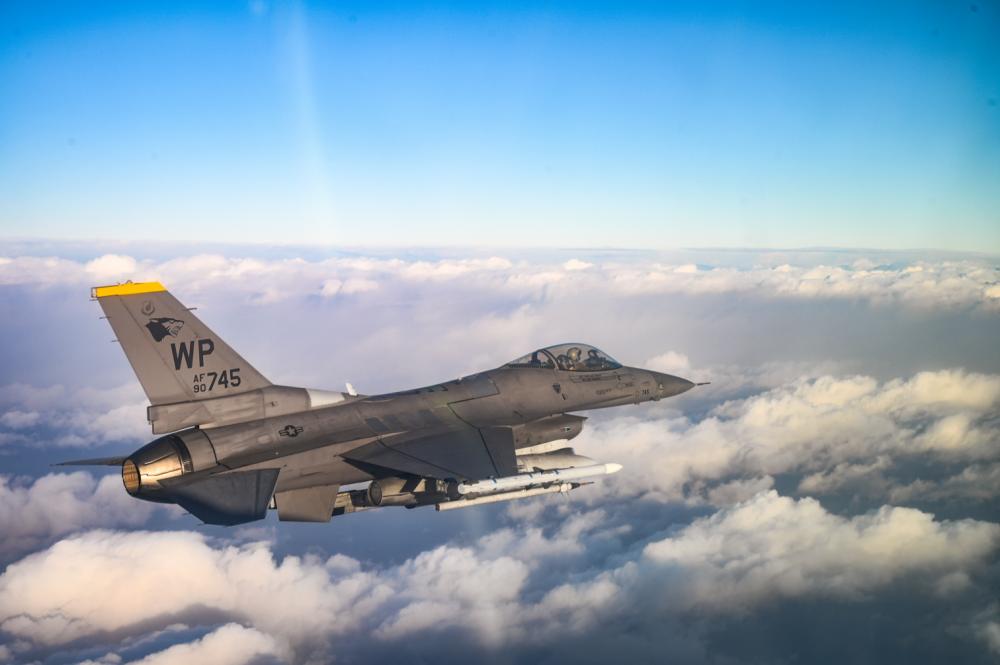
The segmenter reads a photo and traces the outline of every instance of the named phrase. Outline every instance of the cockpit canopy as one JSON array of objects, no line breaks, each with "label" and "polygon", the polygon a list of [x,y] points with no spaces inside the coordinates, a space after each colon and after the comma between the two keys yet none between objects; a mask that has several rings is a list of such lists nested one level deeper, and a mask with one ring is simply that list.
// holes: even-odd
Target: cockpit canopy
[{"label": "cockpit canopy", "polygon": [[566,371],[576,371],[583,372],[608,370],[620,368],[622,365],[599,349],[590,345],[578,343],[568,343],[549,347],[535,351],[508,363],[505,367],[516,368],[529,368],[558,369]]}]

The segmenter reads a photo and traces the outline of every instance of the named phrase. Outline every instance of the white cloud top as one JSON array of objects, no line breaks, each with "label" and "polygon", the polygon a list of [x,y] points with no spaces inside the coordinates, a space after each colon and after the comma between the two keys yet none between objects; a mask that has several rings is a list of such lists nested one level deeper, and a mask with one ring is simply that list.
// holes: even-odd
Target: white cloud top
[{"label": "white cloud top", "polygon": [[1000,544],[1000,526],[972,520],[941,521],[914,509],[888,507],[849,519],[829,513],[813,499],[792,500],[769,490],[629,552],[610,570],[589,570],[570,582],[546,568],[547,562],[597,547],[619,530],[600,514],[579,514],[573,526],[545,536],[529,527],[485,536],[470,547],[440,546],[393,567],[368,569],[342,555],[329,558],[287,556],[278,562],[265,543],[214,546],[205,536],[190,532],[91,532],[71,537],[9,566],[0,579],[0,632],[17,641],[24,653],[72,642],[101,643],[104,635],[136,635],[179,622],[234,621],[246,628],[224,627],[199,641],[151,656],[164,659],[209,652],[245,637],[247,654],[276,654],[298,661],[369,633],[383,642],[453,630],[483,645],[497,646],[514,641],[541,642],[556,634],[579,633],[595,625],[635,611],[672,615],[694,612],[726,613],[784,597],[817,596],[857,600],[903,578],[925,584],[925,593],[962,592]]},{"label": "white cloud top", "polygon": [[[348,379],[365,392],[401,389],[492,367],[539,346],[572,339],[594,343],[624,362],[711,383],[667,402],[594,414],[574,445],[581,454],[625,464],[623,473],[570,495],[438,516],[429,510],[337,518],[332,525],[278,525],[273,520],[238,530],[135,532],[90,529],[192,528],[194,517],[165,521],[160,508],[127,497],[116,472],[98,480],[86,472],[0,477],[0,559],[10,563],[0,577],[0,661],[65,660],[68,653],[103,663],[375,661],[389,657],[429,660],[460,644],[474,657],[513,650],[512,660],[542,661],[568,657],[739,661],[746,643],[796,642],[780,620],[808,605],[842,622],[870,610],[889,617],[872,639],[924,645],[905,612],[937,613],[940,632],[926,639],[957,655],[999,648],[998,612],[987,590],[996,584],[996,489],[1000,484],[1000,376],[993,340],[1000,308],[997,263],[987,258],[870,260],[833,252],[813,261],[777,252],[734,261],[702,254],[565,253],[427,258],[428,253],[319,259],[242,258],[208,254],[158,261],[121,253],[89,260],[0,256],[0,278],[21,316],[6,319],[0,386],[0,452],[15,457],[17,473],[66,458],[124,454],[150,439],[143,395],[86,292],[91,285],[127,279],[162,281],[275,382],[337,389]],[[756,634],[742,644],[717,631],[735,623]],[[781,660],[767,651],[746,656],[749,661]],[[389,532],[392,545],[366,543]]]},{"label": "white cloud top", "polygon": [[696,421],[677,415],[651,419],[619,417],[588,427],[574,443],[581,452],[617,460],[626,468],[612,483],[623,492],[644,491],[665,500],[699,500],[724,501],[727,496],[741,498],[746,494],[733,485],[727,493],[712,489],[734,476],[758,488],[770,485],[764,477],[791,472],[806,473],[799,490],[827,493],[862,475],[875,482],[891,464],[927,454],[940,461],[1000,461],[1000,434],[994,425],[1000,414],[1000,376],[945,370],[881,383],[869,376],[805,378],[749,397],[726,401]]},{"label": "white cloud top", "polygon": [[939,578],[986,559],[1000,543],[1000,525],[965,520],[957,522],[935,522],[932,516],[913,509],[885,507],[874,513],[848,519],[829,513],[814,499],[793,500],[770,491],[685,527],[676,536],[647,545],[643,555],[648,562],[669,572],[672,602],[722,611],[737,611],[751,604],[780,597],[820,594],[859,599],[901,577],[920,572]]},{"label": "white cloud top", "polygon": [[599,264],[575,258],[562,262],[512,260],[502,257],[426,260],[404,260],[396,258],[333,258],[320,260],[236,258],[207,254],[158,262],[111,254],[86,262],[53,257],[13,256],[0,259],[0,284],[37,285],[76,284],[86,288],[100,282],[159,280],[171,288],[195,291],[227,284],[227,288],[257,296],[256,302],[269,302],[307,294],[330,296],[364,293],[394,282],[428,282],[471,281],[484,287],[519,292],[555,287],[564,291],[612,292],[620,294],[684,294],[699,295],[735,293],[768,298],[862,300],[880,304],[895,303],[924,307],[982,307],[993,310],[1000,306],[998,266],[985,259],[916,261],[880,266],[864,264],[842,265],[817,265],[763,264],[745,268],[660,262],[656,260],[609,260]]},{"label": "white cloud top", "polygon": [[53,538],[82,529],[109,526],[136,526],[146,523],[156,508],[155,504],[137,502],[124,493],[120,476],[115,468],[114,473],[97,480],[87,472],[47,474],[28,484],[17,482],[8,476],[0,476],[0,561],[8,560],[13,555],[20,555],[48,542]]}]

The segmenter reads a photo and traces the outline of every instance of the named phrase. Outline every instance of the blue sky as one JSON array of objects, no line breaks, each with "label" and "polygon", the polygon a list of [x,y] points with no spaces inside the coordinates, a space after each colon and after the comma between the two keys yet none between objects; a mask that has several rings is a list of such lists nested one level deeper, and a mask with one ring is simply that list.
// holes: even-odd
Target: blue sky
[{"label": "blue sky", "polygon": [[5,238],[104,239],[375,245],[571,247],[816,246],[961,249],[1000,253],[1000,14],[995,3],[864,3],[820,10],[797,3],[438,3],[288,3],[259,1],[247,3],[4,3],[0,13],[0,234]]}]

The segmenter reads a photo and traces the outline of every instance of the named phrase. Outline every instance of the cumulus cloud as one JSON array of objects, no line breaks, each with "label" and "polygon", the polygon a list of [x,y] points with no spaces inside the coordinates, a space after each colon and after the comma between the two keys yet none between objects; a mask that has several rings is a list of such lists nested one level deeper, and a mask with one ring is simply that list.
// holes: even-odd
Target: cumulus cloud
[{"label": "cumulus cloud", "polygon": [[39,412],[31,411],[27,411],[12,410],[4,413],[0,418],[0,424],[12,429],[18,429],[30,427],[38,423],[40,416]]},{"label": "cumulus cloud", "polygon": [[655,356],[645,363],[644,367],[657,371],[673,374],[679,376],[691,376],[692,368],[690,360],[687,355],[673,351],[668,352]]},{"label": "cumulus cloud", "polygon": [[133,257],[113,254],[107,254],[85,263],[83,267],[84,271],[95,279],[102,280],[116,279],[123,281],[131,278],[132,274],[137,270],[138,263]]},{"label": "cumulus cloud", "polygon": [[668,575],[672,602],[691,607],[707,607],[719,611],[735,611],[758,602],[783,597],[818,593],[858,600],[901,577],[922,571],[937,579],[985,561],[1000,542],[1000,525],[967,520],[943,523],[934,521],[931,515],[912,509],[886,506],[872,514],[846,518],[826,512],[816,500],[782,497],[772,490],[684,527],[676,536],[646,545],[642,558]]},{"label": "cumulus cloud", "polygon": [[997,490],[1000,485],[1000,462],[973,464],[962,469],[958,473],[947,475],[943,479],[930,481],[922,479],[918,479],[891,486],[888,491],[889,499],[895,503],[904,503],[918,500],[940,502],[952,500],[969,500],[981,502],[987,502],[995,499]]},{"label": "cumulus cloud", "polygon": [[325,562],[312,557],[286,556],[279,564],[264,543],[213,548],[205,536],[190,532],[140,532],[128,533],[95,531],[66,539],[9,566],[0,580],[0,631],[35,645],[58,645],[106,634],[126,634],[146,630],[150,625],[197,621],[208,609],[213,616],[223,615],[279,638],[282,649],[299,648],[355,628],[371,609],[386,600],[389,590],[380,586],[376,578],[336,558]]},{"label": "cumulus cloud", "polygon": [[162,651],[151,654],[137,661],[130,661],[135,665],[189,665],[193,663],[211,663],[215,665],[238,665],[288,660],[276,638],[253,629],[231,623],[218,628],[202,638],[191,643],[175,644]]},{"label": "cumulus cloud", "polygon": [[136,526],[145,523],[156,509],[154,504],[136,501],[124,492],[120,477],[116,474],[105,476],[99,480],[85,472],[47,474],[28,483],[0,474],[0,559],[8,560],[13,556],[22,554],[65,534],[83,529],[105,526]]},{"label": "cumulus cloud", "polygon": [[822,596],[856,602],[900,580],[924,583],[926,594],[936,594],[944,579],[975,578],[1000,542],[1000,526],[971,520],[941,521],[914,509],[886,507],[872,513],[850,518],[833,515],[812,499],[793,500],[769,490],[674,532],[620,552],[611,568],[586,565],[570,578],[545,566],[597,547],[616,529],[598,510],[573,517],[576,523],[546,535],[522,526],[482,537],[469,546],[442,545],[388,568],[368,567],[349,557],[286,556],[278,561],[266,543],[216,544],[203,535],[189,532],[90,532],[68,538],[10,565],[0,578],[0,630],[31,656],[72,643],[95,644],[180,623],[221,627],[201,640],[153,654],[148,662],[168,662],[245,641],[243,653],[272,656],[294,661],[335,656],[339,648],[355,648],[369,636],[388,644],[419,638],[426,644],[439,634],[456,635],[486,649],[545,643],[560,635],[577,635],[638,612],[668,618],[694,612],[724,615],[781,598]]},{"label": "cumulus cloud", "polygon": [[29,438],[22,435],[16,439],[20,442],[31,440],[38,444],[52,444],[60,446],[93,446],[105,443],[124,441],[134,443],[150,438],[150,430],[145,418],[145,409],[148,403],[139,385],[135,382],[111,389],[97,389],[89,387],[72,390],[62,385],[39,387],[22,384],[0,385],[0,408],[7,409],[0,418],[0,426],[19,434],[30,428],[41,428],[39,435]]},{"label": "cumulus cloud", "polygon": [[595,264],[585,261],[573,258],[563,263],[564,270],[570,271],[585,270],[593,267]]},{"label": "cumulus cloud", "polygon": [[977,616],[975,622],[975,630],[978,636],[985,644],[992,654],[1000,654],[1000,604],[995,603]]},{"label": "cumulus cloud", "polygon": [[[944,370],[881,383],[872,377],[858,376],[805,379],[744,398],[727,401],[709,411],[706,417],[694,420],[676,414],[659,419],[613,418],[584,431],[574,442],[581,451],[626,464],[617,487],[627,492],[633,487],[668,500],[701,500],[716,485],[738,477],[740,483],[767,483],[764,477],[793,472],[805,474],[798,488],[803,492],[825,493],[889,468],[894,462],[928,454],[942,460],[979,461],[995,460],[1000,453],[1000,436],[995,425],[1000,414],[1000,376]],[[731,493],[715,491],[708,500],[719,501]]]},{"label": "cumulus cloud", "polygon": [[[354,563],[335,558],[325,562],[313,558],[287,557],[278,564],[264,544],[213,548],[204,536],[192,532],[124,533],[97,531],[66,539],[7,568],[0,580],[0,630],[35,647],[64,644],[108,634],[135,634],[157,624],[164,626],[180,621],[195,622],[209,610],[212,616],[224,615],[275,637],[279,642],[268,641],[270,650],[287,654],[293,645],[299,649],[356,627],[372,607],[386,600],[388,593],[370,573],[360,572]],[[211,642],[229,641],[230,635]]]},{"label": "cumulus cloud", "polygon": [[[814,602],[835,619],[877,607],[900,634],[914,631],[893,605],[900,597],[936,605],[966,632],[942,629],[939,642],[953,633],[986,652],[996,631],[996,612],[972,618],[995,579],[996,525],[963,519],[962,505],[993,522],[1000,461],[1000,368],[995,357],[997,262],[987,258],[861,257],[851,254],[758,253],[735,259],[724,253],[592,253],[479,256],[419,252],[307,259],[203,254],[165,260],[131,257],[122,252],[88,261],[14,256],[0,259],[0,282],[22,313],[3,328],[0,451],[21,461],[43,454],[36,446],[109,444],[124,454],[150,437],[142,392],[84,289],[124,279],[160,279],[275,382],[333,388],[350,379],[365,393],[397,389],[493,367],[540,345],[573,339],[595,343],[625,362],[712,383],[657,405],[595,413],[574,445],[585,455],[626,464],[623,473],[572,495],[439,515],[427,510],[358,516],[320,526],[265,523],[238,530],[205,529],[206,533],[78,532],[85,528],[142,526],[154,507],[128,498],[116,476],[99,482],[86,474],[52,474],[34,482],[4,478],[0,487],[0,527],[7,560],[44,547],[8,567],[0,581],[0,662],[57,659],[72,651],[99,654],[145,635],[161,635],[152,647],[109,653],[102,662],[206,660],[229,648],[246,659],[371,661],[378,656],[440,662],[464,646],[473,657],[539,662],[575,655],[581,661],[650,660],[678,648],[681,662],[720,657],[719,622],[738,621],[767,634],[763,615]],[[130,596],[115,580],[136,580]],[[139,601],[159,593],[155,607]]]},{"label": "cumulus cloud", "polygon": [[421,554],[391,572],[388,577],[398,591],[397,598],[403,601],[403,605],[385,620],[376,631],[376,636],[390,639],[428,630],[438,631],[458,627],[473,633],[486,645],[499,646],[507,638],[506,629],[519,609],[518,601],[530,569],[528,563],[505,556],[488,560],[467,548],[441,547]]},{"label": "cumulus cloud", "polygon": [[[844,488],[848,488],[871,494],[881,494],[888,490],[889,483],[883,473],[892,467],[892,459],[887,455],[881,455],[868,462],[857,463],[845,462],[838,463],[831,468],[809,474],[802,478],[798,485],[798,491],[808,494],[825,494]],[[894,489],[891,496],[897,499],[902,497],[898,489]]]}]

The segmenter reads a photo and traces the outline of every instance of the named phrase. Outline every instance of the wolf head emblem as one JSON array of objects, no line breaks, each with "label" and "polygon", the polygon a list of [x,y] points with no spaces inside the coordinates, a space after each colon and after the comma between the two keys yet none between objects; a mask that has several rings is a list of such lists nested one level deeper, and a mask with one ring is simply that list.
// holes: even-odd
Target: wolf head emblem
[{"label": "wolf head emblem", "polygon": [[184,321],[168,317],[161,317],[159,318],[151,318],[146,325],[155,341],[159,342],[169,335],[170,336],[176,337],[184,325]]}]

